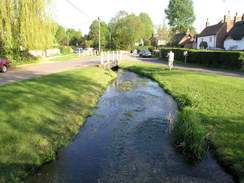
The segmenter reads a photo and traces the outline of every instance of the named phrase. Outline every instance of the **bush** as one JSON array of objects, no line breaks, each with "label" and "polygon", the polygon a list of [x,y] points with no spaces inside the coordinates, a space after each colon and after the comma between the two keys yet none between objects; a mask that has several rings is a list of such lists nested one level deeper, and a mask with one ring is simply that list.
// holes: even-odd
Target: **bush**
[{"label": "bush", "polygon": [[177,149],[181,151],[191,160],[200,160],[208,151],[207,138],[207,134],[203,127],[201,123],[201,116],[197,112],[190,108],[187,107],[183,109],[183,110],[179,115],[177,120],[175,124],[174,123],[173,136],[174,144],[176,145]]},{"label": "bush", "polygon": [[27,63],[28,62],[32,62],[36,60],[38,60],[38,58],[31,55],[26,51],[21,51],[20,49],[4,48],[1,47],[0,50],[0,57],[2,58],[6,58],[12,61],[12,63],[19,63],[23,62]]},{"label": "bush", "polygon": [[67,46],[63,46],[59,48],[62,55],[63,53],[64,55],[73,53],[73,51],[72,47]]},{"label": "bush", "polygon": [[188,51],[188,53],[187,62],[190,63],[201,64],[201,65],[218,67],[236,69],[241,69],[244,65],[244,52],[240,51],[224,51],[204,50],[185,49],[183,48],[162,48],[161,51],[161,57],[164,58],[168,55],[167,54],[170,50],[174,52],[175,54],[175,59],[184,61],[183,60],[185,59],[183,53],[184,51]]}]

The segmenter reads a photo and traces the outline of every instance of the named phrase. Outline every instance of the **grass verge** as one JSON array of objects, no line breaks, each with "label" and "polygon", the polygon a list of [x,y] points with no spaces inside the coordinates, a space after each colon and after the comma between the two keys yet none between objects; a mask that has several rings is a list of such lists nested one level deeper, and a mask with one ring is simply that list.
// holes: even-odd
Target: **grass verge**
[{"label": "grass verge", "polygon": [[111,70],[106,70],[95,68],[86,68],[45,76],[5,85],[0,86],[0,164],[0,183],[18,182],[29,173],[44,163],[55,158],[57,150],[68,143],[76,135],[83,124],[87,116],[91,115],[91,110],[95,107],[98,99],[110,82],[115,78],[115,74]]},{"label": "grass verge", "polygon": [[17,62],[13,62],[11,63],[11,67],[16,67],[20,66],[33,64],[48,63],[58,62],[67,61],[73,60],[81,58],[84,58],[84,56],[79,56],[79,54],[69,54],[67,55],[62,55],[51,57],[43,58],[39,58],[35,60],[27,61]]},{"label": "grass verge", "polygon": [[181,109],[178,120],[176,123],[174,135],[176,144],[185,146],[184,152],[189,152],[198,158],[205,154],[206,140],[210,141],[211,149],[216,155],[220,163],[221,163],[240,181],[244,179],[244,80],[242,79],[199,72],[175,69],[171,72],[165,67],[158,65],[132,61],[126,61],[121,64],[122,68],[126,69],[151,78],[156,81],[169,93],[176,99]]}]

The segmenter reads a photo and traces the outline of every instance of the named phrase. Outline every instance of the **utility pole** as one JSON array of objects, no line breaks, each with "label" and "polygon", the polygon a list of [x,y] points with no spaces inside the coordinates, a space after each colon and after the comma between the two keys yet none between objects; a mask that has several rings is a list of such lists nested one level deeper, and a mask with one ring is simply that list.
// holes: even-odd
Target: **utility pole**
[{"label": "utility pole", "polygon": [[101,53],[101,27],[100,18],[98,16],[99,29],[99,53]]}]

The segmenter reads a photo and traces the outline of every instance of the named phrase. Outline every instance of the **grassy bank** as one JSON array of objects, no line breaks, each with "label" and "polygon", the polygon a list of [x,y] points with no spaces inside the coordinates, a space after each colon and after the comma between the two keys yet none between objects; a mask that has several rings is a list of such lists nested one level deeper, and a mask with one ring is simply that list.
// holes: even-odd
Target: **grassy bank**
[{"label": "grassy bank", "polygon": [[79,54],[70,54],[66,55],[62,55],[50,57],[44,58],[34,59],[29,61],[13,62],[11,63],[11,67],[16,67],[20,66],[33,64],[48,63],[56,62],[69,61],[81,58],[84,58],[84,56],[79,56]]},{"label": "grassy bank", "polygon": [[94,108],[99,97],[110,82],[115,78],[115,74],[111,71],[107,71],[97,68],[84,68],[76,70],[45,76],[15,83],[0,86],[0,163],[0,183],[18,182],[20,177],[24,177],[30,172],[45,162],[55,158],[55,152],[62,146],[66,144],[78,133],[79,129],[83,124],[87,116],[91,114],[91,109]]},{"label": "grassy bank", "polygon": [[123,68],[149,77],[155,80],[169,93],[177,100],[181,110],[174,133],[175,141],[179,147],[185,149],[182,151],[189,151],[197,157],[201,157],[205,152],[207,139],[209,141],[211,148],[216,155],[219,161],[223,164],[237,177],[242,181],[244,178],[244,80],[236,78],[198,72],[182,70],[174,70],[170,72],[167,68],[158,65],[132,61],[126,61],[120,65]]}]

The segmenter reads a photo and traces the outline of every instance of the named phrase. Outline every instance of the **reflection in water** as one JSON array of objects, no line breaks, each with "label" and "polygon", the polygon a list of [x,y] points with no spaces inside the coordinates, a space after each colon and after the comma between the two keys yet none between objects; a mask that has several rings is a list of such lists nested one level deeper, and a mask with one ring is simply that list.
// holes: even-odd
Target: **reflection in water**
[{"label": "reflection in water", "polygon": [[118,78],[107,90],[105,94],[101,97],[98,105],[99,109],[94,110],[94,115],[88,118],[86,123],[73,143],[60,151],[57,160],[47,165],[43,166],[35,176],[29,178],[27,182],[36,183],[106,183],[159,183],[198,182],[202,183],[209,182],[232,182],[231,177],[224,172],[210,155],[204,159],[201,163],[194,165],[187,164],[182,157],[175,152],[171,144],[170,135],[170,119],[174,119],[177,113],[177,105],[172,98],[168,95],[154,82],[148,79],[140,77],[133,73],[127,72],[118,72]]}]

